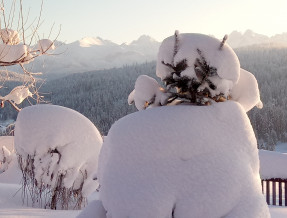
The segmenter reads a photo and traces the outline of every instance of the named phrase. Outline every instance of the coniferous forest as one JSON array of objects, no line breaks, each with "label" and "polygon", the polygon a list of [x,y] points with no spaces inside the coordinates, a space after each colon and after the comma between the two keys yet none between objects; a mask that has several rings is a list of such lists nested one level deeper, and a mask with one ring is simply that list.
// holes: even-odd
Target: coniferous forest
[{"label": "coniferous forest", "polygon": [[[128,105],[127,99],[130,92],[133,90],[136,78],[140,75],[145,74],[155,78],[158,80],[155,74],[156,69],[155,61],[142,64],[133,64],[124,66],[120,68],[116,68],[70,75],[55,79],[49,79],[49,74],[47,80],[41,89],[45,96],[45,100],[54,104],[68,107],[80,112],[91,120],[98,128],[103,135],[107,134],[110,127],[115,121],[128,114],[136,111],[135,107]],[[287,48],[279,48],[264,46],[252,46],[236,49],[235,51],[240,59],[241,67],[253,73],[258,81],[262,101],[264,105],[263,109],[254,108],[248,113],[256,135],[258,140],[258,146],[265,149],[274,150],[276,142],[287,142],[287,60]],[[8,106],[0,110],[0,116],[1,120],[12,119],[16,119],[17,113]],[[15,85],[16,78],[12,83]],[[10,87],[9,83],[5,86]]]}]

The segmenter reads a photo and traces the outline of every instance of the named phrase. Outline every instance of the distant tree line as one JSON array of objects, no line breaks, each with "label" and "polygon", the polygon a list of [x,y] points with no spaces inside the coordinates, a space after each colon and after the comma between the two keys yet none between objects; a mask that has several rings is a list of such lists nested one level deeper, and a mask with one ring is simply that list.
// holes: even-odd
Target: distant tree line
[{"label": "distant tree line", "polygon": [[102,134],[106,135],[111,126],[115,121],[128,114],[136,111],[136,107],[128,105],[127,99],[129,94],[133,89],[135,81],[139,75],[144,74],[155,76],[155,62],[148,62],[150,63],[139,64],[135,64],[128,66],[124,66],[121,68],[117,68],[79,74],[75,74],[59,79],[48,82],[43,88],[43,92],[47,93],[45,99],[55,104],[71,108],[81,113],[90,119],[99,129]]},{"label": "distant tree line", "polygon": [[271,48],[259,46],[254,46],[238,49],[237,48],[236,52],[240,60],[242,68],[246,69],[254,74],[258,81],[262,101],[264,105],[263,109],[260,110],[256,108],[253,109],[248,113],[256,135],[258,140],[259,147],[269,150],[274,150],[277,142],[287,142],[287,64],[287,48]]},{"label": "distant tree line", "polygon": [[[80,112],[87,117],[98,127],[102,134],[106,135],[111,126],[115,121],[128,114],[136,111],[135,107],[128,105],[127,100],[129,94],[134,88],[135,81],[139,75],[145,74],[158,79],[155,74],[156,66],[156,62],[147,62],[149,63],[127,65],[120,68],[111,69],[75,74],[52,80],[48,80],[41,90],[45,95],[45,99],[51,103],[68,107]],[[264,104],[263,109],[254,108],[248,113],[256,135],[258,140],[259,147],[270,150],[274,150],[276,142],[287,142],[287,48],[272,48],[256,46],[235,49],[241,63],[241,67],[253,73],[257,77],[261,95],[261,99]],[[1,120],[8,119],[15,119],[17,115],[13,110],[8,110],[5,108],[0,110],[0,116]]]}]

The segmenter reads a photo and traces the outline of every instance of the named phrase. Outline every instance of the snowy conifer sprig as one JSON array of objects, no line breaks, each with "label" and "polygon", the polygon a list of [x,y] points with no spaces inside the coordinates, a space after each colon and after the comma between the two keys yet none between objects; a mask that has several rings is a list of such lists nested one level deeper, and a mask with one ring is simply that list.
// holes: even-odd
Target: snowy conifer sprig
[{"label": "snowy conifer sprig", "polygon": [[199,105],[205,105],[209,104],[211,100],[218,101],[222,101],[224,95],[221,93],[215,96],[212,96],[210,90],[215,90],[217,89],[216,85],[209,79],[212,77],[218,76],[216,68],[208,64],[201,50],[197,48],[197,52],[199,56],[195,61],[194,66],[194,70],[197,78],[193,78],[183,75],[182,77],[181,72],[184,71],[188,67],[186,58],[178,63],[174,66],[172,64],[161,62],[165,65],[175,70],[171,74],[162,80],[165,82],[167,92],[170,96],[166,103],[170,103],[176,100],[180,100],[180,102],[184,102],[195,103]]},{"label": "snowy conifer sprig", "polygon": [[213,102],[220,102],[228,100],[233,86],[238,81],[240,66],[237,57],[231,48],[226,45],[227,35],[220,41],[212,37],[200,34],[179,34],[177,30],[174,35],[164,40],[160,48],[157,63],[157,69],[156,74],[160,77],[163,82],[164,86],[162,87],[153,79],[145,77],[139,77],[136,83],[134,91],[129,95],[129,103],[135,103],[136,107],[140,110],[156,106],[163,106],[171,104],[189,103],[195,105],[209,105]]}]

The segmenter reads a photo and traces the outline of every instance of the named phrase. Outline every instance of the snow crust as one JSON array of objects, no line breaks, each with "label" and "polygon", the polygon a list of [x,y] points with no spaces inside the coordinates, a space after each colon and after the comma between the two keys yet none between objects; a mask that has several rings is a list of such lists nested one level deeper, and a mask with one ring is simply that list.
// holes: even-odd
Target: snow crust
[{"label": "snow crust", "polygon": [[9,100],[12,101],[17,104],[19,104],[28,97],[32,97],[32,93],[30,92],[28,87],[24,86],[18,86],[16,87],[7,95],[2,98],[7,101]]},{"label": "snow crust", "polygon": [[25,45],[20,44],[14,45],[4,44],[0,44],[0,61],[3,62],[11,63],[12,62],[18,61],[23,58],[25,58],[28,54],[28,47]]},{"label": "snow crust", "polygon": [[43,54],[47,52],[55,49],[55,45],[54,45],[53,41],[52,41],[48,39],[42,39],[38,41],[38,50],[39,50],[41,54]]},{"label": "snow crust", "polygon": [[[79,113],[71,109],[53,105],[37,105],[27,107],[21,110],[17,118],[15,128],[15,147],[17,154],[27,159],[29,155],[34,157],[35,171],[35,176],[37,180],[50,185],[52,187],[56,184],[57,175],[61,174],[65,175],[64,183],[64,187],[68,188],[72,187],[77,189],[83,179],[84,179],[83,191],[84,197],[95,191],[98,186],[97,182],[92,179],[97,171],[98,160],[98,156],[102,143],[102,138],[99,132],[92,122]],[[85,180],[85,171],[88,177]]]},{"label": "snow crust", "polygon": [[238,83],[236,83],[232,90],[231,94],[232,100],[236,101],[242,105],[246,112],[250,110],[255,106],[259,107],[257,108],[262,108],[263,104],[260,99],[260,95],[257,81],[253,74],[243,69],[240,69],[240,77]]},{"label": "snow crust", "polygon": [[163,88],[161,88],[156,80],[146,75],[142,75],[137,78],[134,91],[129,95],[128,100],[129,104],[135,103],[135,105],[138,110],[142,110],[148,107],[149,106],[150,107],[162,105],[164,104],[168,96],[164,91]]},{"label": "snow crust", "polygon": [[261,150],[259,151],[260,165],[260,175],[262,179],[266,179],[277,178],[287,179],[287,174],[286,170],[287,162],[287,154],[283,154],[278,152],[267,151],[265,150]]},{"label": "snow crust", "polygon": [[243,217],[247,218],[262,217],[270,217],[268,208],[262,194],[259,172],[259,162],[257,144],[249,119],[241,105],[233,101],[228,101],[223,103],[214,104],[208,107],[183,105],[153,108],[131,114],[121,119],[114,124],[108,134],[101,149],[99,164],[100,196],[103,206],[107,212],[106,217],[121,218],[126,217],[149,218],[174,217]]},{"label": "snow crust", "polygon": [[0,32],[0,36],[4,44],[12,45],[16,45],[20,43],[20,38],[18,32],[14,30],[10,29],[1,29]]}]

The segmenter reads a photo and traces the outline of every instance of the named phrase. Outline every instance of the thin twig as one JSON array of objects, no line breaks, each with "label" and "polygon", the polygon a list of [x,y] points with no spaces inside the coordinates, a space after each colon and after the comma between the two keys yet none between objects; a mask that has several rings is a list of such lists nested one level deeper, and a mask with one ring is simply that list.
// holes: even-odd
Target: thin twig
[{"label": "thin twig", "polygon": [[23,44],[25,44],[25,35],[24,26],[23,15],[22,0],[20,0],[20,10],[22,25],[22,29],[23,33],[22,31],[23,40]]}]

